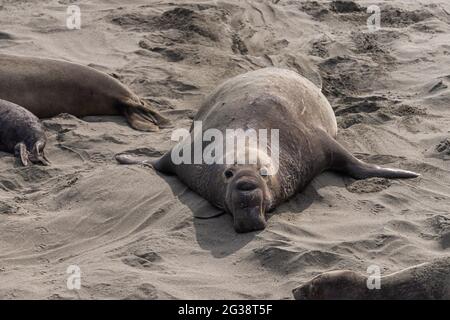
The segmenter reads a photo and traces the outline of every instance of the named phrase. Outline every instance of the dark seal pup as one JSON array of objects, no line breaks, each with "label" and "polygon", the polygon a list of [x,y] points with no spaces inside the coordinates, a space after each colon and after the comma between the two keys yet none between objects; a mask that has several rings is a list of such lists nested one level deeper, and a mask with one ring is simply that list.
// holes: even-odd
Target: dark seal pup
[{"label": "dark seal pup", "polygon": [[352,271],[333,271],[321,274],[303,284],[299,287],[293,290],[294,298],[300,300],[323,300],[327,299],[358,300],[377,300],[381,299],[390,300],[423,300],[427,299],[438,300],[446,300],[450,299],[450,257],[439,259],[402,270],[392,274],[380,277],[379,288],[368,289],[367,281],[371,281],[368,277]]},{"label": "dark seal pup", "polygon": [[22,165],[27,166],[32,163],[44,165],[49,165],[49,162],[45,155],[44,150],[46,143],[46,136],[42,125],[37,117],[22,107],[13,103],[4,100],[0,100],[0,150],[7,152],[14,153],[20,161]]},{"label": "dark seal pup", "polygon": [[144,131],[157,131],[159,127],[168,125],[168,121],[152,107],[142,100],[116,79],[92,68],[73,63],[50,59],[16,56],[0,54],[0,98],[22,106],[40,118],[49,118],[65,112],[80,117],[98,115],[124,115],[133,128]]},{"label": "dark seal pup", "polygon": [[[208,129],[216,129],[225,134],[226,129],[279,129],[279,150],[278,169],[275,174],[267,174],[274,160],[258,150],[258,164],[181,164],[175,165],[171,159],[172,150],[158,160],[150,162],[156,170],[174,174],[193,190],[216,206],[232,214],[234,218],[234,227],[237,232],[246,232],[263,229],[266,225],[265,212],[272,210],[279,204],[303,189],[315,176],[328,169],[345,173],[356,179],[362,179],[370,177],[405,178],[417,178],[418,174],[405,170],[382,168],[376,165],[364,163],[353,156],[336,141],[337,125],[333,110],[324,95],[307,79],[292,71],[275,68],[266,68],[246,73],[230,79],[218,87],[205,101],[193,121],[202,121],[203,133]],[[116,157],[119,162],[127,164],[143,162],[126,154],[121,154]],[[191,137],[194,142],[202,136],[195,135],[191,127]],[[248,153],[253,150],[236,150]],[[269,149],[274,149],[274,145],[269,145]],[[203,143],[204,149],[209,143]]]}]

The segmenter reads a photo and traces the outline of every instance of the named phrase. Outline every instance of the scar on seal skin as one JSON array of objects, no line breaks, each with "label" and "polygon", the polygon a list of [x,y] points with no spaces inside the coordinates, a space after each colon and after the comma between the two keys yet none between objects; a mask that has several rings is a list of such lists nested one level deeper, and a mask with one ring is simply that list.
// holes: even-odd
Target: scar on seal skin
[{"label": "scar on seal skin", "polygon": [[[334,113],[327,99],[315,85],[305,78],[293,71],[276,68],[264,68],[237,76],[226,81],[215,89],[205,100],[194,119],[202,123],[202,134],[196,134],[191,126],[190,139],[184,140],[157,161],[147,160],[156,170],[175,175],[190,188],[212,204],[231,214],[234,220],[234,227],[237,232],[247,232],[264,229],[267,225],[265,214],[303,189],[312,179],[325,170],[334,170],[358,179],[373,177],[396,178],[413,178],[419,175],[406,170],[385,168],[363,162],[355,157],[335,140],[337,132],[337,125]],[[212,163],[190,164],[186,163],[176,164],[172,162],[171,154],[181,147],[193,153],[196,145],[202,146],[202,153],[213,141],[202,141],[203,135],[209,128],[220,132],[222,137],[226,137],[227,129],[253,130],[257,133],[264,129],[269,134],[274,130],[279,130],[279,146],[275,145],[272,141],[267,141],[268,150],[279,150],[279,159],[275,159],[260,147],[260,135],[256,147],[248,144],[239,150],[235,144],[234,154],[255,155],[257,159],[255,164],[226,163],[226,155],[230,150],[223,152],[224,160]],[[142,163],[143,161],[121,153],[115,158],[122,164]]]},{"label": "scar on seal skin", "polygon": [[294,298],[300,300],[323,300],[330,299],[334,300],[341,299],[351,300],[355,299],[370,300],[402,300],[412,299],[416,300],[433,299],[446,300],[450,299],[450,258],[442,258],[431,262],[418,265],[400,271],[380,278],[380,285],[379,289],[369,289],[367,285],[368,277],[353,271],[334,271],[321,274],[297,288],[293,290]]},{"label": "scar on seal skin", "polygon": [[46,143],[46,136],[42,125],[38,118],[24,108],[15,104],[4,100],[0,100],[0,150],[12,153],[18,158],[23,166],[27,166],[32,163],[46,166],[50,164],[49,160],[45,156],[44,150]]}]

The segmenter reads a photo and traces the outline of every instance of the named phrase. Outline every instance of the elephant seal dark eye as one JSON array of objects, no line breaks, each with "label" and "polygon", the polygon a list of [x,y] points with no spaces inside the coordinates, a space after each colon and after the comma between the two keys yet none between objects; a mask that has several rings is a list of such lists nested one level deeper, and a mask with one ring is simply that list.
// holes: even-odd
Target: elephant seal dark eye
[{"label": "elephant seal dark eye", "polygon": [[231,179],[229,178],[233,177],[233,171],[229,169],[227,169],[228,170],[225,170],[224,175],[227,179]]},{"label": "elephant seal dark eye", "polygon": [[264,177],[268,176],[269,174],[269,172],[267,168],[266,167],[262,167],[260,170],[260,175]]}]

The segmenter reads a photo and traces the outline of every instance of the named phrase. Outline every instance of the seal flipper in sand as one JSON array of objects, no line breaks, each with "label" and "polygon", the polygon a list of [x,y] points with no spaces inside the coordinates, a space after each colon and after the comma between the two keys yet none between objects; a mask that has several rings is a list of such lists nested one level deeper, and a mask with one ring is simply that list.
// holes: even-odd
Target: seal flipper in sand
[{"label": "seal flipper in sand", "polygon": [[23,142],[21,142],[17,144],[14,149],[14,154],[17,159],[20,159],[22,165],[25,166],[29,166],[30,164],[29,158],[29,154],[25,145]]},{"label": "seal flipper in sand", "polygon": [[17,144],[14,148],[14,154],[16,158],[20,160],[21,165],[28,166],[32,163],[39,164],[45,166],[52,164],[46,156],[43,149],[44,149],[45,145],[42,141],[38,141],[33,148],[31,152],[29,152],[25,143],[21,142]]},{"label": "seal flipper in sand", "polygon": [[123,113],[130,125],[135,129],[142,131],[157,131],[161,128],[164,128],[170,126],[170,121],[157,112],[150,106],[145,102],[141,100],[141,103],[137,103],[133,101],[129,100],[128,101],[124,101],[119,104],[119,108],[123,106]]},{"label": "seal flipper in sand", "polygon": [[134,164],[147,166],[153,168],[158,171],[167,174],[173,174],[175,173],[171,159],[170,152],[165,153],[162,157],[155,155],[154,150],[148,150],[138,149],[136,150],[131,150],[121,153],[115,155],[115,159],[121,164],[134,165]]},{"label": "seal flipper in sand", "polygon": [[329,136],[326,132],[319,130],[323,143],[328,149],[328,154],[330,158],[330,170],[340,172],[346,174],[355,179],[364,179],[372,177],[391,178],[391,179],[398,178],[415,178],[421,175],[417,174],[417,173],[405,170],[393,168],[386,168],[364,162],[358,159],[354,156],[333,138]]},{"label": "seal flipper in sand", "polygon": [[389,275],[380,278],[379,288],[368,289],[368,277],[353,271],[348,271],[344,270],[327,272],[319,275],[293,290],[294,299],[303,300],[345,299],[350,300],[357,299],[370,300],[431,299],[447,300],[450,299],[450,258],[446,257],[430,262],[411,267]]}]

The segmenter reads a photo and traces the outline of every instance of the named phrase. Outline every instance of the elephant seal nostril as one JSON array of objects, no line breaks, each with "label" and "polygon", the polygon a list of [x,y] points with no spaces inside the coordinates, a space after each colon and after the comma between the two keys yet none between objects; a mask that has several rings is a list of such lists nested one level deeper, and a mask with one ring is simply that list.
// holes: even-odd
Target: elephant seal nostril
[{"label": "elephant seal nostril", "polygon": [[254,190],[258,188],[258,184],[256,182],[245,180],[241,181],[240,181],[236,184],[236,188],[239,190],[244,191],[249,191]]}]

